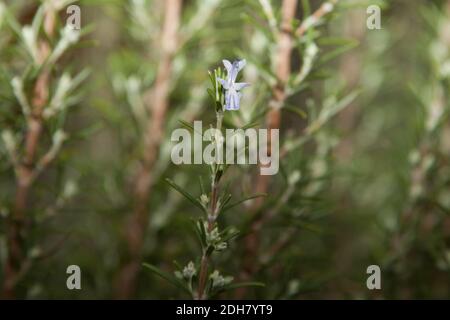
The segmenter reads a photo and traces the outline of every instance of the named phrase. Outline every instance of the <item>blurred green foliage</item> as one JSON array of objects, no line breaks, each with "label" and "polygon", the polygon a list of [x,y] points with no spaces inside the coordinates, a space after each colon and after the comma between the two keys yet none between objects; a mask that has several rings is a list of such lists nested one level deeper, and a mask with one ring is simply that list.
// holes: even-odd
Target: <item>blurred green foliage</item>
[{"label": "blurred green foliage", "polygon": [[[277,299],[359,299],[450,298],[450,265],[450,134],[449,111],[450,53],[450,1],[438,0],[355,1],[342,0],[331,14],[295,41],[286,100],[281,111],[281,148],[285,151],[278,176],[272,177],[268,194],[255,214],[272,217],[262,226],[251,279],[266,286],[246,289],[244,298]],[[114,297],[114,281],[128,252],[124,228],[133,208],[133,187],[142,152],[146,121],[151,116],[146,108],[146,93],[153,88],[161,59],[160,35],[163,22],[164,1],[154,0],[107,1],[79,0],[85,34],[52,68],[51,94],[65,71],[75,75],[89,68],[90,76],[79,83],[70,106],[46,123],[39,151],[42,155],[51,145],[55,132],[63,127],[68,136],[55,161],[39,177],[32,189],[26,212],[30,223],[25,245],[27,255],[48,250],[52,253],[36,261],[17,284],[16,295],[20,298],[59,298],[94,299]],[[170,160],[170,132],[181,126],[180,121],[214,123],[214,108],[208,98],[208,71],[221,65],[221,59],[247,58],[243,79],[253,85],[245,91],[240,112],[225,115],[224,125],[239,127],[256,121],[263,128],[276,80],[274,57],[276,53],[276,29],[280,27],[282,1],[238,0],[183,0],[179,39],[180,45],[173,58],[168,111],[157,161],[152,170],[155,180],[148,201],[148,216],[141,260],[173,275],[174,259],[184,266],[200,254],[191,219],[201,217],[198,209],[164,182],[167,177],[197,197],[202,194],[198,176],[209,182],[208,166],[174,166]],[[31,98],[35,79],[40,70],[34,66],[20,33],[6,19],[0,6],[0,132],[11,132],[20,151],[28,128],[12,84],[13,77],[24,75],[26,95]],[[241,231],[228,250],[215,257],[211,268],[241,279],[247,253],[245,245],[254,219],[252,200],[235,207],[219,217],[220,225],[234,226]],[[8,220],[13,210],[17,183],[6,139],[0,140],[0,261],[6,265]],[[134,297],[142,299],[188,298],[187,294],[142,268]],[[257,166],[233,166],[223,179],[235,200],[256,193]],[[41,1],[2,1],[19,27],[32,24]],[[366,29],[366,7],[372,3],[382,6],[382,30]],[[74,263],[82,268],[82,291],[68,291],[66,268]],[[323,1],[299,1],[294,28],[319,8]],[[368,265],[381,266],[382,290],[367,290],[366,283]],[[58,15],[58,36],[67,15],[63,9]],[[239,293],[229,291],[219,298],[235,298]],[[0,280],[4,280],[5,268],[0,268]],[[273,17],[265,5],[272,3]]]}]

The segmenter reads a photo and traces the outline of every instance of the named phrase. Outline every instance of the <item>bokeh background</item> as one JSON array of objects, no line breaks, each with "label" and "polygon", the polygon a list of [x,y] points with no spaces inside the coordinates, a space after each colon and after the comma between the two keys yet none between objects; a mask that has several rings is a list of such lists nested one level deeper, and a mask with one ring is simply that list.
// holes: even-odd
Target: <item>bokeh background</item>
[{"label": "bokeh background", "polygon": [[[37,38],[55,48],[68,15],[65,1],[0,1],[0,68],[0,214],[0,280],[5,298],[36,299],[100,299],[123,298],[153,299],[190,298],[186,294],[141,266],[142,262],[150,263],[169,273],[175,272],[174,259],[184,266],[190,261],[198,262],[201,253],[190,221],[201,213],[163,180],[169,177],[196,197],[200,196],[199,175],[208,181],[209,168],[201,165],[174,166],[170,160],[172,130],[181,126],[179,120],[214,122],[214,109],[206,91],[209,86],[208,70],[221,66],[221,59],[245,58],[247,62],[242,78],[252,86],[245,89],[240,112],[226,117],[229,126],[242,126],[255,120],[264,129],[279,80],[279,34],[285,26],[295,28],[323,4],[324,0],[298,1],[292,24],[282,25],[284,0],[230,0],[79,0],[83,31],[81,39],[68,48],[51,69],[46,84],[52,98],[64,71],[74,75],[86,69],[91,71],[62,101],[57,115],[44,122],[34,162],[25,165],[36,167],[38,159],[51,147],[58,129],[66,131],[67,138],[53,160],[30,186],[20,226],[22,257],[16,265],[18,275],[12,290],[5,290],[10,242],[7,237],[17,219],[18,176],[11,157],[11,148],[20,157],[26,153],[25,141],[30,127],[23,114],[12,79],[16,76],[24,78],[23,92],[35,104],[37,83],[44,71],[36,66],[28,53],[22,26],[33,24],[42,4],[44,21],[37,29]],[[294,37],[290,68],[279,123],[283,155],[279,174],[269,179],[265,198],[245,202],[220,217],[219,224],[236,227],[241,233],[224,253],[213,257],[212,267],[236,279],[260,281],[266,286],[226,292],[219,298],[297,299],[448,299],[450,295],[450,126],[449,117],[450,41],[450,0],[429,0],[361,1],[343,0],[316,25],[300,37]],[[235,166],[228,171],[225,180],[235,200],[260,190],[256,166]],[[82,269],[82,290],[66,289],[66,267],[77,264]],[[378,264],[382,273],[382,290],[368,290],[366,268]],[[381,30],[369,30],[366,25],[368,6],[375,4],[381,7]],[[48,2],[56,7],[53,33],[46,29]],[[142,197],[135,194],[144,174],[150,177]],[[298,85],[294,80],[309,63],[311,67]],[[42,104],[48,109],[50,97]]]}]

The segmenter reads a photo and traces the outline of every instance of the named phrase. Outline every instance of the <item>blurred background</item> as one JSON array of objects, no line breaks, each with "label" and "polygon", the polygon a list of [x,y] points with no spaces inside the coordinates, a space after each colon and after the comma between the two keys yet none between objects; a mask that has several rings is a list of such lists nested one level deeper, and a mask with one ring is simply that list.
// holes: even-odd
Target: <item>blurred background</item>
[{"label": "blurred background", "polygon": [[[198,177],[209,180],[209,168],[205,165],[172,165],[170,133],[181,126],[179,120],[190,123],[201,118],[206,124],[215,121],[214,107],[208,96],[209,70],[222,66],[222,60],[247,59],[242,78],[252,86],[244,90],[240,111],[225,116],[228,127],[240,127],[255,121],[260,128],[280,127],[280,173],[265,180],[259,178],[257,166],[232,166],[224,179],[234,199],[264,191],[268,196],[246,201],[219,218],[220,225],[236,227],[241,233],[222,254],[213,257],[212,267],[239,280],[261,281],[266,286],[225,292],[218,298],[275,299],[450,299],[450,126],[449,117],[450,43],[450,0],[338,1],[329,13],[322,0],[166,0],[4,1],[0,1],[0,236],[0,281],[4,298],[37,299],[169,299],[190,298],[186,294],[141,266],[145,261],[169,273],[175,272],[174,260],[184,266],[191,260],[198,264],[201,253],[190,219],[201,215],[198,209],[163,181],[168,177],[197,198],[202,194]],[[79,39],[64,31],[70,4],[77,4],[81,10],[81,32]],[[82,271],[81,290],[67,290],[67,266],[78,265]],[[368,290],[366,270],[371,264],[381,267],[381,290]],[[372,5],[381,7],[381,29],[369,29],[367,8]],[[308,17],[318,18],[304,32],[294,33]],[[273,123],[272,103],[280,103],[279,120]],[[291,48],[284,56],[280,49],[287,33]]]}]

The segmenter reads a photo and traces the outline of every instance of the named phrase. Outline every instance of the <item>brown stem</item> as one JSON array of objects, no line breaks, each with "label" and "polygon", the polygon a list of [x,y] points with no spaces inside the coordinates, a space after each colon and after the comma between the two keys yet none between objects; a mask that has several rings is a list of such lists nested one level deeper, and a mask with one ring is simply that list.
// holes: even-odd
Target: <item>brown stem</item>
[{"label": "brown stem", "polygon": [[[48,101],[49,93],[50,70],[44,69],[39,76],[35,84],[33,95],[31,115],[27,116],[27,130],[25,138],[25,148],[23,158],[17,165],[16,172],[16,194],[12,214],[8,221],[7,240],[8,254],[6,260],[4,282],[2,295],[9,300],[15,297],[15,287],[24,270],[25,258],[24,240],[27,227],[26,214],[30,190],[33,183],[35,160],[43,127],[42,112]],[[44,28],[49,38],[53,36],[55,25],[55,13],[50,10],[45,13],[44,24]],[[39,59],[42,64],[50,53],[50,44],[45,40],[39,41]]]},{"label": "brown stem", "polygon": [[[313,19],[313,25],[317,24],[320,20],[321,19],[332,10],[334,5],[338,4],[338,0],[330,0],[325,2],[311,15],[310,19]],[[310,24],[304,22],[308,20],[305,20],[296,30],[295,32],[295,36],[299,37],[303,36],[306,31],[310,28]]]},{"label": "brown stem", "polygon": [[[219,184],[221,176],[221,172],[220,175],[217,170],[213,178],[212,184],[210,204],[210,212],[207,218],[208,224],[208,233],[211,233],[214,228],[215,223],[217,218],[217,207],[219,192]],[[203,300],[207,298],[204,295],[207,279],[209,259],[205,251],[202,257],[200,271],[198,291],[197,295],[197,299]],[[216,129],[220,130],[222,129],[223,115],[222,113],[217,113],[216,116],[217,116]]]},{"label": "brown stem", "polygon": [[[269,132],[274,129],[279,129],[281,122],[281,110],[287,98],[287,85],[291,72],[291,57],[294,43],[293,36],[301,38],[311,25],[304,21],[293,33],[292,26],[292,22],[295,16],[297,5],[297,0],[285,0],[282,2],[281,15],[281,29],[277,39],[277,49],[275,59],[275,74],[277,78],[277,85],[272,90],[272,97],[269,103],[270,110],[266,117],[266,121]],[[245,255],[242,278],[246,280],[259,269],[255,259],[259,249],[260,237],[259,231],[268,218],[272,218],[271,214],[260,217],[254,213],[260,210],[264,199],[260,198],[255,201],[251,211],[255,214],[255,218],[250,227],[251,233],[245,238]],[[332,9],[339,0],[329,0],[321,5],[309,18],[317,22]],[[260,175],[257,179],[256,184],[258,193],[267,193],[269,186],[269,176],[264,176]],[[245,294],[246,290],[244,288],[237,291],[237,297],[242,298]],[[271,144],[270,133],[267,145],[267,151],[270,157]]]},{"label": "brown stem", "polygon": [[168,104],[173,60],[177,47],[177,36],[182,6],[182,0],[166,0],[165,4],[164,23],[161,36],[161,56],[154,85],[144,98],[151,117],[148,121],[143,140],[144,147],[141,167],[136,177],[134,189],[134,209],[125,230],[128,253],[126,261],[122,267],[116,280],[116,298],[121,299],[130,299],[134,294],[140,267],[142,250],[146,228],[148,223],[148,203],[153,181],[152,170],[158,158],[159,149],[164,133],[164,126]]},{"label": "brown stem", "polygon": [[[211,194],[211,200],[210,213],[208,217],[208,233],[212,232],[214,228],[215,221],[217,217],[216,216],[216,212],[218,196],[218,181],[214,178]],[[202,257],[200,271],[197,299],[203,300],[205,299],[204,292],[206,284],[207,278],[209,259],[205,251]]]},{"label": "brown stem", "polygon": [[[206,284],[207,278],[209,258],[204,251],[201,261],[201,265],[199,275],[199,283],[197,295],[197,299],[201,300],[205,300],[204,292]],[[211,203],[209,216],[207,217],[208,223],[208,234],[213,230],[215,222],[215,213],[217,204],[218,190],[218,183],[214,180],[211,193]]]},{"label": "brown stem", "polygon": [[199,281],[198,293],[196,299],[203,300],[205,299],[204,292],[205,290],[208,270],[209,258],[205,253],[202,257],[201,264],[200,272]]}]

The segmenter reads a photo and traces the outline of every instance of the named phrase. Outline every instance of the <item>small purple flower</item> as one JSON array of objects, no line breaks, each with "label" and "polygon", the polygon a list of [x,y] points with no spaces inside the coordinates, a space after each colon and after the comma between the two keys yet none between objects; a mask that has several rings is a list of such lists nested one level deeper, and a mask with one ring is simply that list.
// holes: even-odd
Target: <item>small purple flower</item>
[{"label": "small purple flower", "polygon": [[218,80],[221,84],[225,90],[225,110],[238,110],[240,107],[240,99],[242,95],[241,90],[250,85],[247,83],[235,83],[238,74],[243,68],[246,63],[246,59],[242,60],[237,60],[232,63],[227,60],[223,60],[223,63],[227,71],[227,78],[226,80],[218,78]]}]

